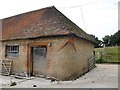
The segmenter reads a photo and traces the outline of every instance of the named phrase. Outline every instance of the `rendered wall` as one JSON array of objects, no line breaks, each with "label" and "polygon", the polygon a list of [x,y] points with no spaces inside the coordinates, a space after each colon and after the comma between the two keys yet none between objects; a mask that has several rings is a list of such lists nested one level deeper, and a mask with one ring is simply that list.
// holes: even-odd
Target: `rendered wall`
[{"label": "rendered wall", "polygon": [[[59,37],[55,38],[56,37],[52,38],[47,38],[32,40],[25,40],[7,41],[3,42],[2,50],[3,56],[2,54],[3,60],[13,60],[13,64],[12,73],[17,73],[22,75],[26,75],[27,73],[27,58],[28,49],[27,51],[28,44],[43,42],[49,42],[53,45],[51,45],[51,50],[46,54],[49,54],[46,60],[46,66],[45,75],[49,77],[54,77],[58,79],[63,80],[75,79],[79,77],[82,74],[86,72],[87,72],[88,68],[88,58],[92,56],[93,52],[94,45],[91,43],[85,40],[79,38],[75,38],[74,36],[74,42],[76,49],[76,51],[70,43],[68,43],[63,47],[60,50],[60,48],[64,43],[64,42],[70,38],[71,37]],[[5,46],[9,44],[18,44],[20,45],[19,50],[19,57],[17,58],[9,58],[5,57]]]},{"label": "rendered wall", "polygon": [[[62,50],[58,52],[58,47],[61,47],[59,46],[54,47],[54,49],[52,50],[54,50],[51,57],[53,58],[50,60],[52,60],[50,65],[51,65],[49,70],[49,74],[52,78],[52,76],[57,78],[61,80],[65,80],[74,79],[78,78],[78,77],[88,71],[88,58],[90,58],[93,54],[93,50],[94,46],[93,43],[91,43],[82,39],[74,38],[75,39],[74,44],[75,42],[75,46],[77,51],[75,51],[75,50],[71,44],[68,44],[61,49]],[[58,45],[60,45],[64,42],[61,41],[59,42],[54,42]]]},{"label": "rendered wall", "polygon": [[[1,54],[2,50],[2,42],[0,41],[0,75],[2,72],[2,64],[1,59],[2,61],[2,52]],[[2,20],[0,20],[0,40],[3,40],[2,39]]]},{"label": "rendered wall", "polygon": [[[22,40],[23,41],[15,40],[13,41],[6,41],[2,43],[2,60],[13,60],[12,69],[12,74],[17,74],[25,76],[27,75],[27,71],[26,62],[27,56],[26,58],[27,52],[26,41]],[[15,45],[13,44],[18,44],[19,46],[19,57],[7,57],[5,56],[6,50],[5,52],[6,45]]]}]

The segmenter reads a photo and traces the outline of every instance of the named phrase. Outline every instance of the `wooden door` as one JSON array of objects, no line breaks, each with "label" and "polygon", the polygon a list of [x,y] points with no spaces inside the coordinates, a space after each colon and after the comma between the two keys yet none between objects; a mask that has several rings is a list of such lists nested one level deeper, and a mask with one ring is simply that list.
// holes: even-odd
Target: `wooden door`
[{"label": "wooden door", "polygon": [[37,76],[41,75],[44,75],[45,74],[46,62],[46,61],[47,47],[45,46],[33,46],[32,49],[32,65],[33,69],[32,72],[33,70],[33,75],[36,75],[34,76],[39,75]]}]

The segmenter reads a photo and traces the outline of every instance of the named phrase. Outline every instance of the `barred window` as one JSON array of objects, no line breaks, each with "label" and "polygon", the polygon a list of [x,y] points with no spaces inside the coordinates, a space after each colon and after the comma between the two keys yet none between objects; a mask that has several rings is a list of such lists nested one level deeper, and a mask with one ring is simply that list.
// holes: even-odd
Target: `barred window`
[{"label": "barred window", "polygon": [[18,57],[19,53],[19,45],[9,45],[11,46],[6,46],[6,57]]}]

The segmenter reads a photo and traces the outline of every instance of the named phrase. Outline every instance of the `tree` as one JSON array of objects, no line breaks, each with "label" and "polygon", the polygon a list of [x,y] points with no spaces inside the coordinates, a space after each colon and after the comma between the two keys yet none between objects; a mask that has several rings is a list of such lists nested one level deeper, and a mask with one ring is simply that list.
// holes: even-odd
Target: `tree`
[{"label": "tree", "polygon": [[103,44],[101,40],[99,40],[96,36],[95,39],[96,43],[95,48],[99,48],[102,47]]},{"label": "tree", "polygon": [[99,38],[94,35],[90,35],[95,39],[96,45],[95,43],[95,48],[99,48],[103,46],[101,45],[103,45],[101,40],[97,39]]},{"label": "tree", "polygon": [[103,41],[103,44],[105,44],[105,46],[110,46],[110,41],[111,43],[110,38],[110,37],[111,36],[107,35],[103,38],[102,37]]},{"label": "tree", "polygon": [[114,41],[114,47],[115,45],[120,46],[120,30],[117,31],[119,32],[117,32],[113,35]]},{"label": "tree", "polygon": [[103,38],[102,37],[103,41],[103,44],[105,44],[105,46],[117,46],[115,45],[120,46],[120,30],[117,31],[119,32],[117,32],[112,35],[111,36],[107,35]]}]

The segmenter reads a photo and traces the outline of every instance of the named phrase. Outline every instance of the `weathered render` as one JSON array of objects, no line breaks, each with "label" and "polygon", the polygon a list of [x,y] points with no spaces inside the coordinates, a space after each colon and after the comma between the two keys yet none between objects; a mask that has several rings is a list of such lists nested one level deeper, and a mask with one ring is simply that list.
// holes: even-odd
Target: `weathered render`
[{"label": "weathered render", "polygon": [[[2,20],[0,20],[0,40],[3,40],[2,39]],[[2,59],[2,42],[0,41],[0,60],[3,60]],[[2,72],[1,73],[2,70],[2,62],[0,61],[0,75]]]},{"label": "weathered render", "polygon": [[[3,29],[2,30],[2,40],[1,38],[2,44],[2,50],[0,51],[0,55],[2,55],[2,60],[11,60],[13,61],[11,74],[16,74],[25,76],[29,76],[33,75],[37,76],[41,76],[52,78],[56,78],[59,80],[69,80],[78,78],[80,76],[85,73],[89,71],[89,64],[90,66],[89,59],[94,55],[93,51],[94,47],[94,41],[93,37],[84,32],[84,31],[77,26],[60,12],[54,7],[49,7],[43,9],[26,13],[8,18],[2,20],[2,25]],[[7,57],[6,54],[6,46],[10,46],[8,45],[18,45],[19,47],[19,53],[18,57]],[[37,56],[41,53],[45,55]],[[90,59],[93,61],[94,63],[94,59]]]}]

